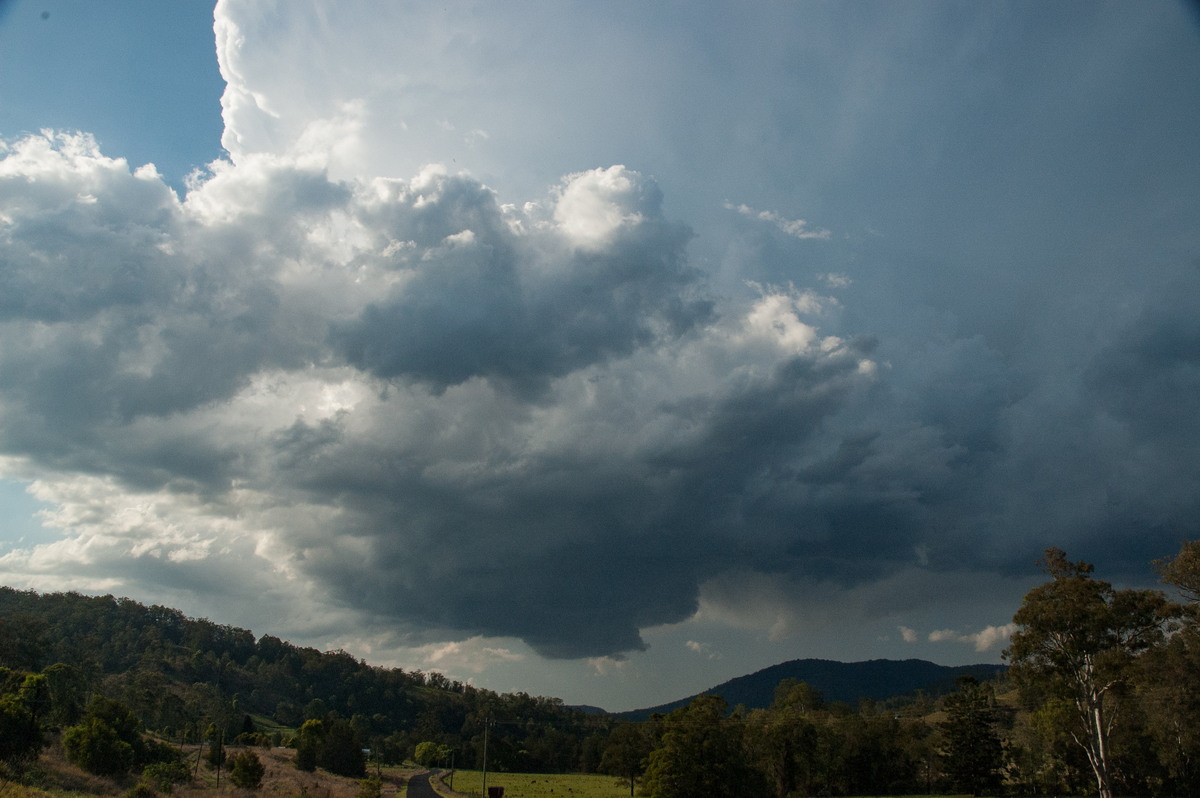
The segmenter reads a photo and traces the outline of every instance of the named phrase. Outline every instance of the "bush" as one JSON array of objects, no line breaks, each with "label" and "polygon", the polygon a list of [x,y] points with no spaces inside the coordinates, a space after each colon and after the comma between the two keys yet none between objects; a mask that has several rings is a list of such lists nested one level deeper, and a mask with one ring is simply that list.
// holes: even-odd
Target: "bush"
[{"label": "bush", "polygon": [[159,762],[145,766],[141,778],[159,792],[170,793],[174,785],[189,782],[191,775],[189,768],[183,763],[177,760],[172,762]]},{"label": "bush", "polygon": [[306,721],[295,738],[294,743],[296,751],[295,766],[300,770],[310,772],[315,771],[318,763],[318,755],[322,740],[320,721]]},{"label": "bush", "polygon": [[87,713],[80,724],[69,728],[63,734],[62,741],[67,757],[70,761],[97,775],[108,776],[120,776],[128,773],[134,765],[146,761],[147,748],[142,738],[140,721],[129,709],[119,702],[98,697],[89,706]]},{"label": "bush", "polygon": [[382,790],[382,786],[381,779],[377,776],[373,775],[361,780],[359,786],[357,793],[356,798],[380,798]]},{"label": "bush", "polygon": [[250,746],[269,747],[271,744],[271,739],[268,735],[258,732],[243,732],[238,734],[234,741],[236,745]]},{"label": "bush", "polygon": [[154,798],[157,794],[153,786],[146,782],[139,780],[139,782],[125,793],[126,798]]},{"label": "bush", "polygon": [[235,754],[229,760],[231,765],[230,780],[237,787],[256,791],[261,785],[265,770],[264,766],[254,752],[246,750]]},{"label": "bush", "polygon": [[120,776],[128,773],[134,762],[134,750],[131,744],[121,739],[117,732],[100,718],[93,717],[85,719],[82,724],[68,728],[63,734],[62,743],[68,760],[94,774],[105,776]]}]

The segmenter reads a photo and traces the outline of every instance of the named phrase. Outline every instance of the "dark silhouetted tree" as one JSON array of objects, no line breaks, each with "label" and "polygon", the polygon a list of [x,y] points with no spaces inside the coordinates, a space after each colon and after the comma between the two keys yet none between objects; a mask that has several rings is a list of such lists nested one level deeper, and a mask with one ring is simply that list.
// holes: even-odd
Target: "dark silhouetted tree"
[{"label": "dark silhouetted tree", "polygon": [[636,779],[643,773],[646,759],[653,748],[652,740],[644,727],[639,724],[626,723],[616,726],[609,736],[602,753],[599,767],[602,772],[623,777],[629,781],[630,797],[634,795]]},{"label": "dark silhouetted tree", "polygon": [[941,752],[944,772],[952,790],[975,795],[994,791],[999,787],[1005,762],[1005,754],[1002,741],[996,729],[996,715],[993,696],[989,687],[981,684],[971,676],[960,677],[958,692],[946,697],[944,704],[946,720],[940,724],[944,744]]}]

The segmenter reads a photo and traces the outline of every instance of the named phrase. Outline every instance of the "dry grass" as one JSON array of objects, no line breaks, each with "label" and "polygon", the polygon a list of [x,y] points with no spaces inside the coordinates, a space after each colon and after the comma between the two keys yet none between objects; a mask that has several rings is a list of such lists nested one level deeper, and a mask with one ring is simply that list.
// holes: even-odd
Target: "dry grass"
[{"label": "dry grass", "polygon": [[[294,750],[253,748],[266,769],[262,786],[257,792],[236,788],[228,780],[228,771],[222,770],[218,787],[217,773],[206,764],[200,766],[198,776],[189,783],[176,785],[170,794],[174,798],[324,798],[357,798],[360,780],[333,775],[321,770],[311,773],[298,770],[293,763]],[[123,798],[138,782],[136,775],[117,780],[95,776],[66,761],[60,747],[52,746],[43,753],[25,784],[0,781],[0,798]],[[408,777],[413,771],[386,767],[382,772],[382,798],[404,797]],[[195,774],[196,751],[189,745],[187,762]]]},{"label": "dry grass", "polygon": [[[488,786],[504,786],[504,798],[629,798],[629,785],[627,780],[604,775],[563,774],[559,775],[502,773],[488,772]],[[454,776],[454,789],[459,792],[478,795],[482,793],[482,773],[478,771],[457,770]]]}]

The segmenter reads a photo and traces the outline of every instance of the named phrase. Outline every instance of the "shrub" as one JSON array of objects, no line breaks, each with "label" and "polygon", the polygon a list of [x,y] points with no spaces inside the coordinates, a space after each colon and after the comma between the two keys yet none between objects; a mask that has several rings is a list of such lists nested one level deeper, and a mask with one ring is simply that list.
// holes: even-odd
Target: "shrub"
[{"label": "shrub", "polygon": [[137,784],[125,793],[126,798],[154,798],[157,794],[153,786],[145,781],[139,780]]},{"label": "shrub", "polygon": [[158,792],[170,793],[174,785],[188,782],[191,777],[190,769],[183,763],[177,760],[172,762],[159,762],[145,766],[141,778],[155,788]]},{"label": "shrub", "polygon": [[380,798],[382,790],[382,785],[381,780],[376,774],[360,780],[356,798]]},{"label": "shrub", "polygon": [[121,776],[129,771],[134,761],[134,749],[130,743],[120,738],[117,732],[100,718],[89,717],[82,724],[68,728],[63,734],[62,743],[68,760],[94,774],[105,776]]},{"label": "shrub", "polygon": [[146,761],[147,749],[141,735],[141,723],[128,708],[119,702],[98,697],[90,705],[81,723],[64,731],[62,742],[68,759],[88,771],[101,776],[120,776],[126,774],[136,764]]},{"label": "shrub", "polygon": [[238,734],[234,741],[236,745],[250,746],[269,747],[271,743],[271,739],[268,735],[258,732],[243,732]]},{"label": "shrub", "polygon": [[255,752],[244,750],[230,757],[231,770],[230,775],[230,781],[237,787],[256,791],[261,785],[265,769]]}]

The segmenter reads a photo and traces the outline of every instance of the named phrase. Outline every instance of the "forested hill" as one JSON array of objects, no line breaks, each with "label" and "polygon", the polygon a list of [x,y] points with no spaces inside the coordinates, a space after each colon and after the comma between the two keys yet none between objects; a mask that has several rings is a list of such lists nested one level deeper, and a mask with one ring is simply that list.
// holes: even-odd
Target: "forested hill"
[{"label": "forested hill", "polygon": [[[817,690],[825,701],[855,704],[862,699],[881,700],[922,691],[933,697],[954,691],[959,676],[971,676],[981,682],[994,679],[1005,671],[1005,666],[994,664],[959,666],[944,666],[918,659],[896,660],[881,659],[851,663],[817,659],[798,659],[772,666],[748,675],[735,678],[701,693],[722,696],[730,706],[742,705],[749,709],[767,708],[773,703],[776,689],[781,681],[788,679],[806,683]],[[661,706],[620,713],[620,717],[632,720],[643,720],[655,713],[665,714],[689,704],[697,696],[690,696]]]},{"label": "forested hill", "polygon": [[370,666],[343,651],[323,652],[293,645],[267,634],[257,638],[248,630],[187,617],[177,609],[143,605],[130,599],[72,593],[40,593],[0,586],[0,676],[7,672],[39,672],[59,662],[69,667],[80,705],[92,694],[114,699],[131,708],[146,727],[174,739],[193,738],[211,722],[226,726],[229,739],[250,726],[261,732],[293,730],[307,719],[336,716],[351,722],[362,741],[383,757],[409,755],[418,741],[431,740],[452,744],[469,757],[481,743],[487,717],[494,723],[491,756],[496,764],[512,769],[571,770],[585,761],[584,740],[611,725],[614,719],[565,707],[559,699],[497,693],[450,680],[441,674]]}]

